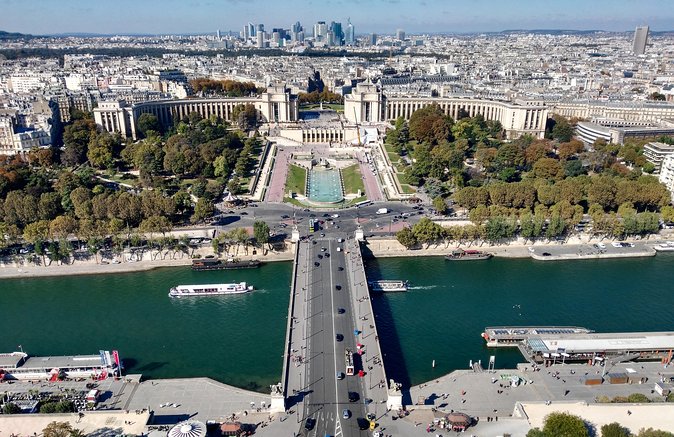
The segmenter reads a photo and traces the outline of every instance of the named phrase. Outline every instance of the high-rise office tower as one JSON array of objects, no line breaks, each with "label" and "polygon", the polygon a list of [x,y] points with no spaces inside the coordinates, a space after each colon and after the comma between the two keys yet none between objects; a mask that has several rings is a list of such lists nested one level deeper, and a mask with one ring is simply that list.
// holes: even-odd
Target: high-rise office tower
[{"label": "high-rise office tower", "polygon": [[242,38],[246,41],[251,37],[250,32],[248,25],[244,25],[242,34]]},{"label": "high-rise office tower", "polygon": [[636,55],[643,55],[645,52],[649,31],[649,26],[637,26],[634,34],[633,45],[633,53]]},{"label": "high-rise office tower", "polygon": [[323,21],[318,21],[314,26],[314,34],[313,32],[314,39],[319,40],[325,40],[325,39],[327,35],[327,31],[328,29],[326,23]]},{"label": "high-rise office tower", "polygon": [[216,33],[217,39],[220,40],[221,38],[221,31],[218,29]]},{"label": "high-rise office tower", "polygon": [[340,46],[342,45],[344,40],[344,36],[341,23],[332,21],[330,24],[330,26],[329,30],[332,31],[333,35],[334,43],[331,45],[336,45]]},{"label": "high-rise office tower", "polygon": [[294,24],[293,24],[291,28],[292,32],[298,33],[299,32],[303,30],[300,22],[298,21]]},{"label": "high-rise office tower", "polygon": [[350,17],[347,21],[347,24],[345,36],[345,42],[347,45],[351,45],[355,44],[355,30],[353,25],[350,21]]},{"label": "high-rise office tower", "polygon": [[262,31],[258,31],[256,36],[257,40],[257,48],[264,48],[265,44],[265,33],[263,29]]},{"label": "high-rise office tower", "polygon": [[256,27],[256,32],[264,32],[264,24],[258,24]]},{"label": "high-rise office tower", "polygon": [[406,36],[405,31],[402,29],[397,29],[396,34],[396,38],[401,41],[404,41]]},{"label": "high-rise office tower", "polygon": [[328,29],[326,37],[326,42],[327,46],[332,46],[337,45],[336,42],[334,32]]},{"label": "high-rise office tower", "polygon": [[370,33],[369,39],[370,45],[374,46],[375,45],[377,44],[377,35],[376,33],[372,33],[371,35]]},{"label": "high-rise office tower", "polygon": [[256,28],[254,24],[250,22],[247,24],[248,28],[249,35],[251,38],[256,36]]}]

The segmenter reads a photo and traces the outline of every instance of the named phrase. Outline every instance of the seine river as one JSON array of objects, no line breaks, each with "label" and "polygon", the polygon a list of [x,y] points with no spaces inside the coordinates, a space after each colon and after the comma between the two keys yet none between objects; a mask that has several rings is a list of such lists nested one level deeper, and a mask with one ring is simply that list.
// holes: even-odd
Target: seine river
[{"label": "seine river", "polygon": [[[163,269],[125,274],[5,280],[0,281],[0,352],[15,351],[20,344],[31,355],[95,354],[100,349],[119,349],[128,373],[141,373],[150,378],[207,376],[232,385],[263,391],[280,378],[291,272],[291,263],[270,263],[259,269],[215,272],[192,272],[188,267]],[[449,262],[437,257],[392,258],[367,261],[369,278],[406,279],[412,282],[410,292],[373,298],[388,375],[406,385],[421,383],[460,368],[467,368],[470,359],[486,361],[495,354],[497,367],[512,367],[522,359],[515,349],[488,350],[479,336],[486,325],[577,325],[604,332],[673,330],[671,313],[674,303],[674,255],[659,255],[653,258],[591,261],[539,262],[527,259],[496,259],[472,262]],[[191,299],[168,299],[168,288],[181,284],[246,281],[258,289],[247,295]]]}]

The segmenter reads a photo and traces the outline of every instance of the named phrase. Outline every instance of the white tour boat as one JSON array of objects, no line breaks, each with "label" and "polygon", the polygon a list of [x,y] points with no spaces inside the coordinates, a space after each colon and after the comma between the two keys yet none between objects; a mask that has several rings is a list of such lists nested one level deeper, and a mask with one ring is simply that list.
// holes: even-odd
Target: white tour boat
[{"label": "white tour boat", "polygon": [[253,285],[247,285],[245,281],[240,283],[220,284],[183,285],[176,286],[170,289],[169,293],[169,297],[176,298],[192,296],[206,296],[217,295],[240,294],[249,292],[253,290]]}]

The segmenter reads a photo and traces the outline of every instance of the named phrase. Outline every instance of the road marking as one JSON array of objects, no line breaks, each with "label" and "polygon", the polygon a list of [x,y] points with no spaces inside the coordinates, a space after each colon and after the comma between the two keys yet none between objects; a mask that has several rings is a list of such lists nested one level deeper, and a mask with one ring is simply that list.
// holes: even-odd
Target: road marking
[{"label": "road marking", "polygon": [[343,435],[341,426],[341,422],[339,419],[336,423],[335,430],[334,435],[335,433],[335,437],[337,437]]},{"label": "road marking", "polygon": [[[330,305],[332,325],[333,330],[332,335],[333,353],[334,351],[333,359],[335,374],[337,373],[337,343],[335,337],[336,330],[335,323],[335,316],[334,289],[335,287],[333,275],[333,256],[330,256],[329,269],[330,267],[330,287],[331,305]],[[338,395],[338,381],[335,376],[335,409],[336,423],[340,423],[341,419],[338,413],[339,408]],[[332,253],[332,241],[328,241],[328,248]]]}]

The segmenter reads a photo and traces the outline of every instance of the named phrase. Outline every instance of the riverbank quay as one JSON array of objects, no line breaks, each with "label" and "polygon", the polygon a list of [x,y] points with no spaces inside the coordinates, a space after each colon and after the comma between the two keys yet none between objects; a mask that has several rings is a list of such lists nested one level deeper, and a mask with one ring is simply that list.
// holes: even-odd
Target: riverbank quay
[{"label": "riverbank quay", "polygon": [[[193,258],[185,254],[176,255],[169,251],[160,252],[154,251],[146,251],[139,259],[125,260],[114,263],[107,261],[103,263],[95,259],[77,260],[69,264],[61,264],[54,262],[49,265],[38,265],[22,260],[0,260],[0,279],[60,276],[123,273],[143,271],[164,267],[191,266]],[[246,254],[242,249],[236,258],[242,260],[258,260],[264,262],[289,261],[293,259],[293,250],[266,252],[253,254],[250,248]],[[213,256],[212,248],[202,248],[195,251],[191,256]]]},{"label": "riverbank quay", "polygon": [[[657,252],[651,247],[663,241],[666,237],[654,236],[649,239],[628,239],[620,241],[632,244],[634,246],[615,248],[611,243],[618,240],[606,240],[595,242],[588,242],[586,238],[572,237],[565,241],[553,242],[534,242],[518,239],[510,243],[498,244],[469,244],[459,245],[445,244],[431,245],[427,247],[409,249],[402,245],[394,238],[368,238],[365,244],[364,254],[377,258],[394,257],[443,256],[451,252],[456,247],[481,250],[502,258],[531,258],[544,261],[557,260],[586,259],[601,259],[655,256]],[[599,243],[603,245],[604,249],[600,248]]]},{"label": "riverbank quay", "polygon": [[77,413],[59,414],[20,414],[10,415],[4,414],[0,415],[0,430],[5,431],[10,436],[33,436],[42,435],[42,431],[52,422],[66,422],[76,429],[80,430],[86,436],[113,436],[117,435],[138,436],[147,434],[146,425],[150,416],[150,412],[120,411],[90,411],[81,415]]},{"label": "riverbank quay", "polygon": [[[96,382],[96,388],[101,393],[95,411],[84,411],[85,420],[79,420],[79,415],[60,415],[29,414],[8,416],[0,414],[0,430],[31,430],[18,435],[32,435],[36,431],[39,435],[49,422],[59,419],[68,420],[74,427],[85,430],[92,435],[109,425],[121,434],[140,435],[148,431],[147,426],[172,425],[189,419],[223,422],[235,420],[244,423],[259,426],[274,417],[279,418],[286,415],[269,415],[270,396],[220,383],[208,378],[184,378],[151,380],[140,382],[140,375],[127,375],[119,379],[108,379]],[[60,396],[71,395],[77,392],[88,392],[87,381],[66,380],[55,382],[44,382],[14,381],[1,383],[0,390],[9,393],[14,397],[35,396],[35,392]],[[3,426],[8,417],[16,420]],[[110,419],[99,419],[106,416]]]},{"label": "riverbank quay", "polygon": [[[597,400],[608,401],[616,397],[625,397],[637,393],[647,396],[654,403],[664,402],[664,397],[654,392],[655,383],[660,383],[667,373],[667,368],[656,362],[622,363],[604,368],[598,365],[570,364],[560,364],[548,367],[538,367],[535,372],[531,364],[519,364],[516,369],[499,369],[492,371],[457,370],[440,378],[412,387],[409,391],[409,398],[412,403],[406,409],[421,410],[436,410],[445,414],[454,411],[460,411],[479,419],[480,423],[497,420],[527,418],[516,409],[518,403],[549,406],[566,405],[570,403],[581,403],[587,405],[605,405]],[[600,385],[587,385],[585,379],[600,378],[605,371],[607,375],[628,375],[630,380],[638,379],[642,382],[611,384],[607,376]],[[661,429],[671,429],[670,421],[653,420],[648,426]],[[540,426],[540,421],[528,421],[531,427]],[[674,404],[664,404],[670,408],[670,414],[674,412]],[[549,408],[546,414],[540,414],[540,420],[548,413],[557,410]],[[585,418],[583,410],[573,413]],[[540,408],[536,407],[531,415],[538,414]],[[624,407],[634,404],[617,404]],[[666,382],[665,386],[670,387],[671,383]]]}]

